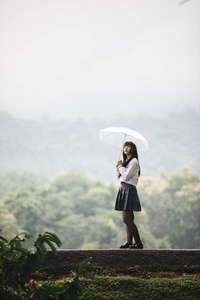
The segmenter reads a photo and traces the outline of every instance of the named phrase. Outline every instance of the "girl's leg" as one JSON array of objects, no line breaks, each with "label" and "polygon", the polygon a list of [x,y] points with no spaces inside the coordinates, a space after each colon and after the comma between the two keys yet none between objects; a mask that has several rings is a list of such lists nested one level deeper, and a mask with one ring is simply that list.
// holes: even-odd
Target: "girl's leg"
[{"label": "girl's leg", "polygon": [[141,243],[140,235],[139,234],[137,227],[134,222],[134,216],[133,211],[123,211],[123,220],[127,227],[127,240],[129,243],[132,242],[132,237],[134,237],[135,243]]},{"label": "girl's leg", "polygon": [[129,226],[126,226],[127,236],[127,240],[129,244],[132,244],[133,240],[133,237],[128,227]]},{"label": "girl's leg", "polygon": [[[130,244],[134,243],[133,242],[133,238],[132,234],[127,225],[126,224],[127,238],[127,242]],[[124,210],[123,212],[123,220],[124,218]],[[133,223],[133,219],[132,217],[132,221]]]}]

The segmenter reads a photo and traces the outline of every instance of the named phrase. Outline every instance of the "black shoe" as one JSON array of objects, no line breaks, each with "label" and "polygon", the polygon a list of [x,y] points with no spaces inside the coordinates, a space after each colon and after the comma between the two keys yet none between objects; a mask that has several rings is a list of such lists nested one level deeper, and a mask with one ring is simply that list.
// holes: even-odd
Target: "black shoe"
[{"label": "black shoe", "polygon": [[129,248],[132,249],[143,249],[143,245],[140,241],[140,243],[135,243],[130,245]]},{"label": "black shoe", "polygon": [[128,248],[132,245],[128,243],[130,242],[126,242],[126,243],[120,246],[119,248],[122,249]]}]

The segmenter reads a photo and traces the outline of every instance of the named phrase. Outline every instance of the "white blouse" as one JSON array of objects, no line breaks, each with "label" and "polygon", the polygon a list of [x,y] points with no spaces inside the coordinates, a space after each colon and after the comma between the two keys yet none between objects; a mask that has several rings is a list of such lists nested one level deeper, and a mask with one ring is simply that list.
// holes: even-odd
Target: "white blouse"
[{"label": "white blouse", "polygon": [[138,176],[139,168],[139,164],[137,159],[135,158],[133,158],[126,167],[121,166],[123,165],[118,166],[117,171],[117,176],[120,182],[123,182],[137,186],[138,182],[138,180],[139,174]]}]

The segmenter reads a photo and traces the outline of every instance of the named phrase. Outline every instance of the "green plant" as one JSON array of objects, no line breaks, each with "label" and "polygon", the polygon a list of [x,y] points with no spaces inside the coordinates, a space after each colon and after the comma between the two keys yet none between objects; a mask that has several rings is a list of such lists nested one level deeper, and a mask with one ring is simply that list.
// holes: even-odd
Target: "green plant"
[{"label": "green plant", "polygon": [[[60,299],[58,300],[71,299],[76,300],[83,291],[83,286],[82,281],[78,278],[82,275],[86,278],[92,278],[92,275],[89,271],[89,266],[91,258],[84,260],[80,265],[77,273],[74,273],[72,278],[63,282],[58,286],[51,282],[47,282],[43,284],[38,284],[35,280],[31,279],[32,274],[35,272],[39,262],[44,259],[47,253],[47,247],[48,245],[56,256],[57,250],[55,246],[56,244],[59,248],[62,243],[58,237],[53,233],[47,232],[40,234],[36,240],[34,240],[33,236],[25,232],[23,232],[15,236],[9,243],[3,236],[0,236],[0,299],[8,300],[12,300],[22,299],[26,300],[31,299]],[[22,242],[26,241],[27,238],[33,240],[33,246],[27,250],[22,247]]]},{"label": "green plant", "polygon": [[162,278],[154,277],[153,274],[149,274],[151,278],[143,278],[135,276],[134,277],[127,275],[122,274],[115,276],[106,276],[101,274],[100,276],[95,276],[94,280],[90,281],[85,281],[85,286],[83,294],[80,296],[80,300],[95,300],[127,300],[125,299],[134,300],[136,299],[141,300],[166,300],[170,299],[177,300],[199,300],[200,288],[200,282],[198,276],[194,277],[190,276],[174,277],[170,279],[165,277]]}]

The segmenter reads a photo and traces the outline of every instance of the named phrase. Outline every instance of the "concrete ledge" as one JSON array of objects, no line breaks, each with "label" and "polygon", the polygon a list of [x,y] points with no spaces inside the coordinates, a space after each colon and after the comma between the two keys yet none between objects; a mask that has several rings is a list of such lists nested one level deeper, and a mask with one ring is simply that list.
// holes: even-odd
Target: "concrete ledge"
[{"label": "concrete ledge", "polygon": [[119,273],[129,274],[133,270],[138,269],[151,272],[183,272],[191,274],[200,273],[200,250],[138,250],[124,249],[122,250],[111,249],[107,250],[58,250],[58,254],[56,257],[49,251],[43,263],[41,263],[39,267],[46,272],[48,276],[52,275],[56,276],[69,274],[73,271],[77,271],[79,264],[86,258],[93,257],[91,264],[94,270],[101,270],[99,271],[107,270]]}]

